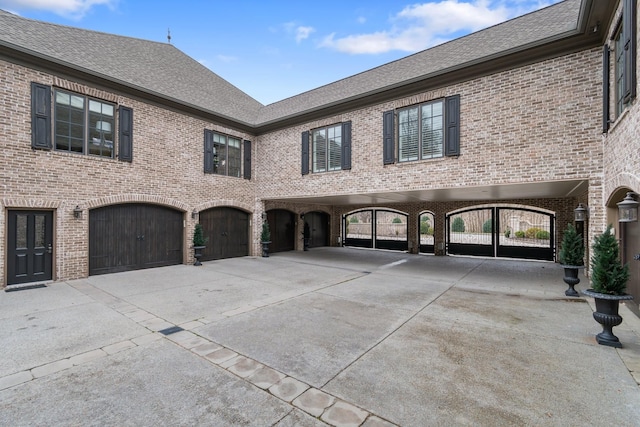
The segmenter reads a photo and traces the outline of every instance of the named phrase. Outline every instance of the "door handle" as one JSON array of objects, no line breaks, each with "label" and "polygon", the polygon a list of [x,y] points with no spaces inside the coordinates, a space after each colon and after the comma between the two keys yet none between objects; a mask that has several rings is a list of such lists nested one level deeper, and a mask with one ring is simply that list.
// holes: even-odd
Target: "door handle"
[{"label": "door handle", "polygon": [[47,252],[48,254],[52,254],[52,244],[48,244],[47,248]]}]

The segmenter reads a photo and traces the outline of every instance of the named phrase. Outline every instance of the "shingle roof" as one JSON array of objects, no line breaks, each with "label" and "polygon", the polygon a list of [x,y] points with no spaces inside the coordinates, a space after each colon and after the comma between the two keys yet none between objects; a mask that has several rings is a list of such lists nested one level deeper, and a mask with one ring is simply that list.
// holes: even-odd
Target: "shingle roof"
[{"label": "shingle roof", "polygon": [[392,87],[401,83],[436,74],[516,49],[529,46],[558,36],[576,29],[579,15],[581,0],[568,0],[557,4],[469,35],[417,53],[395,61],[267,106],[260,110],[256,122],[263,123],[282,118],[343,100]]},{"label": "shingle roof", "polygon": [[174,100],[180,103],[242,123],[257,126],[371,94],[403,84],[436,75],[559,38],[576,30],[581,7],[581,0],[566,0],[557,4],[367,71],[272,104],[264,106],[170,44],[149,41],[46,23],[22,18],[0,10],[0,44],[127,85]]},{"label": "shingle roof", "polygon": [[253,123],[261,104],[170,44],[149,41],[69,27],[25,19],[0,10],[0,43],[58,62],[62,62],[100,76],[140,88],[147,92],[158,94],[201,109],[247,123]]}]

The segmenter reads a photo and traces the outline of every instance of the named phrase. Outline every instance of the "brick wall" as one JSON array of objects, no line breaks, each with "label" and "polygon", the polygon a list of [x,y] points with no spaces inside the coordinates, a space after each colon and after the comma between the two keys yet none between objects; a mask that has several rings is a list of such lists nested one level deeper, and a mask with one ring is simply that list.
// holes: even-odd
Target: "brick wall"
[{"label": "brick wall", "polygon": [[[195,223],[190,212],[217,206],[233,206],[251,213],[255,212],[255,181],[203,173],[203,134],[205,128],[228,134],[240,138],[255,141],[253,136],[117,93],[108,92],[97,87],[87,86],[0,60],[0,108],[9,114],[0,115],[0,200],[2,207],[0,215],[0,284],[5,283],[6,253],[6,209],[17,208],[47,209],[54,211],[54,279],[61,280],[82,277],[88,275],[88,209],[115,203],[142,202],[165,205],[184,212],[185,226],[183,240],[184,263],[192,260],[191,237]],[[49,85],[55,85],[116,102],[120,105],[132,108],[134,116],[133,163],[51,150],[31,150],[31,112],[30,85],[32,81]],[[83,218],[79,220],[73,217],[73,210],[77,205],[83,209]]]},{"label": "brick wall", "polygon": [[[600,122],[601,82],[601,58],[599,49],[592,49],[490,75],[430,92],[421,93],[259,136],[258,155],[261,161],[257,164],[258,194],[269,208],[274,205],[273,199],[292,197],[344,195],[354,193],[389,192],[425,189],[439,189],[580,179],[589,180],[589,193],[558,200],[495,200],[496,203],[512,203],[549,209],[557,212],[557,226],[561,231],[573,218],[573,210],[579,202],[588,203],[592,208],[592,224],[600,226],[603,221],[602,196],[602,152]],[[382,115],[384,111],[453,94],[461,94],[461,156],[456,158],[449,157],[384,166],[382,160]],[[301,133],[315,127],[352,120],[352,170],[301,175]],[[418,203],[386,206],[409,213],[409,230],[417,230],[417,214],[423,210],[436,212],[436,220],[443,220],[445,213],[461,207],[486,204],[487,200],[474,202],[444,203]],[[358,206],[338,207],[327,206],[332,212],[331,243],[337,244],[340,233],[340,216]],[[312,210],[307,206],[288,203],[290,210],[295,212]],[[443,235],[436,234],[436,241],[443,241]],[[279,203],[278,208],[285,208],[286,204]]]}]

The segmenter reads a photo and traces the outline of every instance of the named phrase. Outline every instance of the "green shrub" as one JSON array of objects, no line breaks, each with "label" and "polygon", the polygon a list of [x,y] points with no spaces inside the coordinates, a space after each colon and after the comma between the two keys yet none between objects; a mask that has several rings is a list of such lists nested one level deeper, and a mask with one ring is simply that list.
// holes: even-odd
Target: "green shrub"
[{"label": "green shrub", "polygon": [[593,290],[600,293],[616,295],[623,295],[626,289],[626,285],[629,277],[629,271],[628,264],[622,265],[620,259],[618,242],[615,236],[611,232],[612,227],[610,224],[604,233],[594,238],[593,253],[591,260],[591,282]]},{"label": "green shrub", "polygon": [[493,229],[492,219],[488,219],[483,223],[482,230],[483,233],[490,233],[494,230]]},{"label": "green shrub", "polygon": [[509,238],[511,234],[511,231],[512,230],[508,229],[504,232],[504,236],[507,238]]},{"label": "green shrub", "polygon": [[359,221],[357,217],[358,216],[353,215],[349,217],[349,223],[358,223]]},{"label": "green shrub", "polygon": [[429,226],[428,222],[424,222],[424,221],[420,223],[420,234],[423,235],[433,235],[433,228]]},{"label": "green shrub", "polygon": [[197,223],[195,226],[194,230],[193,239],[193,246],[205,246],[208,240],[208,237],[204,237],[203,232],[203,228],[201,224]]},{"label": "green shrub", "polygon": [[525,236],[525,232],[520,230],[515,232],[515,237],[518,238],[524,238]]},{"label": "green shrub", "polygon": [[548,240],[550,237],[550,233],[547,231],[545,230],[541,230],[536,233],[535,238],[538,239]]},{"label": "green shrub", "polygon": [[536,236],[539,231],[544,231],[540,228],[536,227],[532,227],[532,228],[527,229],[525,233],[526,238],[530,238],[531,239],[536,238]]},{"label": "green shrub", "polygon": [[271,241],[269,225],[267,221],[264,221],[262,225],[261,240],[261,242],[269,242]]},{"label": "green shrub", "polygon": [[584,263],[584,250],[583,237],[578,233],[573,224],[569,223],[564,233],[561,248],[559,252],[559,260],[561,264],[575,266],[582,266]]},{"label": "green shrub", "polygon": [[402,222],[402,221],[399,217],[395,217],[394,219],[393,217],[392,223],[395,224],[401,224]]},{"label": "green shrub", "polygon": [[465,232],[465,225],[464,220],[460,217],[455,217],[451,226],[451,231],[454,232]]}]

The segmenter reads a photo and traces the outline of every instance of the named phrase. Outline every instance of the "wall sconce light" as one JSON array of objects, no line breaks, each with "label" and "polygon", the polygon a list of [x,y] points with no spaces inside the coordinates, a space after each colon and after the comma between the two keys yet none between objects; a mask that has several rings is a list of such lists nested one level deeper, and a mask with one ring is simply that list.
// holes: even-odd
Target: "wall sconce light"
[{"label": "wall sconce light", "polygon": [[301,219],[304,219],[305,215],[305,213],[301,213],[300,216]]},{"label": "wall sconce light", "polygon": [[83,218],[82,217],[82,209],[81,209],[78,204],[73,211],[74,218],[79,219]]},{"label": "wall sconce light", "polygon": [[618,209],[619,222],[638,222],[638,206],[640,203],[634,198],[639,194],[632,192],[627,192],[626,196],[621,202],[617,203]]},{"label": "wall sconce light", "polygon": [[192,218],[192,219],[196,219],[198,215],[198,212],[194,209],[191,214]]},{"label": "wall sconce light", "polygon": [[574,210],[574,218],[575,222],[583,222],[587,220],[588,216],[588,206],[585,207],[582,203],[579,203],[578,207]]},{"label": "wall sconce light", "polygon": [[267,220],[267,214],[268,213],[264,212],[262,214],[262,219],[263,221]]}]

